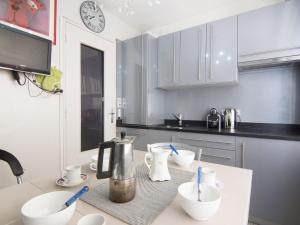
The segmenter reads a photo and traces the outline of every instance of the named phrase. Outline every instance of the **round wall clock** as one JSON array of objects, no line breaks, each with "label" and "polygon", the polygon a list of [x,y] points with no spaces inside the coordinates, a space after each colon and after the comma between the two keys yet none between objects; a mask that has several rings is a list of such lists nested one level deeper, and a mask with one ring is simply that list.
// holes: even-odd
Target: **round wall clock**
[{"label": "round wall clock", "polygon": [[99,33],[103,31],[105,27],[105,20],[104,15],[101,9],[98,4],[94,1],[90,0],[90,1],[83,1],[80,7],[80,15],[83,22],[87,28],[94,32]]}]

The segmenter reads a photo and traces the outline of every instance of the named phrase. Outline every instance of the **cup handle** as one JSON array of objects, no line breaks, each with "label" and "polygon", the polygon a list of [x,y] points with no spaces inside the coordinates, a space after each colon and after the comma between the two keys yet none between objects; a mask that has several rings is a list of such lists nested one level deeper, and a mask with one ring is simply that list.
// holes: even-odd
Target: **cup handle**
[{"label": "cup handle", "polygon": [[149,152],[148,151],[145,155],[144,159],[145,163],[149,170],[151,169],[151,166],[153,158],[152,154]]},{"label": "cup handle", "polygon": [[151,153],[151,145],[149,144],[147,144],[147,151]]},{"label": "cup handle", "polygon": [[93,163],[90,163],[90,169],[94,170],[97,169],[97,164],[95,162],[91,162]]},{"label": "cup handle", "polygon": [[62,177],[64,181],[68,182],[68,179],[66,177],[67,172],[65,171],[62,172]]},{"label": "cup handle", "polygon": [[216,181],[215,187],[219,190],[217,191],[222,191],[224,187],[224,185],[221,181],[217,180]]}]

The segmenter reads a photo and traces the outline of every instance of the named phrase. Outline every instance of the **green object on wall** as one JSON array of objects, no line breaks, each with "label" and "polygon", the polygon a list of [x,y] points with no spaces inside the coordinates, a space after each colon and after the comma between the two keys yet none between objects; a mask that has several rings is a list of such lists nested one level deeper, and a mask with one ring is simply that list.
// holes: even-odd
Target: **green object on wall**
[{"label": "green object on wall", "polygon": [[36,75],[36,81],[40,84],[42,88],[48,91],[54,91],[61,88],[61,82],[62,72],[56,68],[54,67],[52,67],[50,76],[40,75]]}]

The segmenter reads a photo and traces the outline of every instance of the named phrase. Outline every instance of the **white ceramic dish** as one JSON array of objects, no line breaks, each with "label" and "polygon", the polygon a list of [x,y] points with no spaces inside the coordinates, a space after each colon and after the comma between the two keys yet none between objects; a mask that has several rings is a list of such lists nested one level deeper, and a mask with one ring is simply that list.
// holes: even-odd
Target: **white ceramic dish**
[{"label": "white ceramic dish", "polygon": [[88,176],[89,175],[83,174],[81,174],[81,178],[80,182],[72,184],[67,183],[63,178],[60,178],[56,180],[56,184],[59,186],[64,187],[74,187],[79,185],[83,183],[87,180]]},{"label": "white ceramic dish", "polygon": [[69,222],[73,215],[75,211],[76,207],[76,201],[70,206],[60,211],[59,211],[67,200],[74,195],[72,192],[60,191],[56,192],[52,192],[41,195],[34,198],[30,200],[24,204],[21,210],[22,220],[25,225],[65,225]]},{"label": "white ceramic dish", "polygon": [[172,157],[174,162],[178,165],[182,167],[188,167],[194,162],[195,154],[193,151],[185,150],[177,150],[179,154],[172,153],[171,157]]},{"label": "white ceramic dish", "polygon": [[210,185],[202,184],[201,187],[201,201],[198,201],[198,195],[196,186],[194,182],[182,183],[178,188],[178,192],[180,197],[180,204],[184,211],[194,219],[202,221],[203,220],[207,220],[213,216],[218,210],[220,206],[221,200],[221,191],[216,188]]},{"label": "white ceramic dish", "polygon": [[105,225],[105,220],[103,216],[99,214],[89,214],[83,217],[78,221],[77,225]]}]

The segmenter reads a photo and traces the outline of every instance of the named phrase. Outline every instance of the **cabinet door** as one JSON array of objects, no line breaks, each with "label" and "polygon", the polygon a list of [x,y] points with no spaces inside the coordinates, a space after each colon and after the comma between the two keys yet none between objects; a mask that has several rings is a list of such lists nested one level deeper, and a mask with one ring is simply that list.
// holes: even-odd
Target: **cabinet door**
[{"label": "cabinet door", "polygon": [[176,77],[175,70],[175,43],[176,41],[175,34],[167,34],[169,35],[165,35],[158,38],[158,87],[164,87],[173,86],[175,81],[175,75]]},{"label": "cabinet door", "polygon": [[217,135],[205,134],[195,133],[181,132],[183,133],[179,133],[178,140],[180,142],[201,147],[205,147],[218,149],[222,149],[234,151],[236,150],[235,141],[235,137],[231,136]]},{"label": "cabinet door", "polygon": [[263,220],[272,222],[272,224],[278,224],[291,225],[300,224],[299,210],[300,206],[300,194],[299,190],[300,184],[300,178],[299,174],[300,168],[300,142],[292,141],[273,140],[248,138],[237,138],[237,147],[239,150],[241,159],[241,165],[245,168],[253,170],[253,176],[251,196],[250,216],[255,218],[254,221],[258,218]]},{"label": "cabinet door", "polygon": [[208,24],[207,29],[208,35],[207,44],[207,48],[206,73],[207,83],[238,83],[237,54],[237,16],[227,18]]},{"label": "cabinet door", "polygon": [[121,137],[120,136],[120,134],[122,131],[127,133],[125,134],[128,136],[134,136],[135,138],[135,140],[133,144],[134,148],[134,149],[141,150],[146,150],[145,147],[145,141],[147,138],[147,131],[149,130],[143,129],[131,128],[119,127],[117,130],[117,136]]},{"label": "cabinet door", "polygon": [[202,25],[202,26],[191,28],[180,32],[180,52],[179,56],[180,60],[179,75],[179,81],[178,81],[180,85],[194,85],[201,84],[205,82],[205,67],[206,29],[206,25]]},{"label": "cabinet door", "polygon": [[203,152],[202,151],[201,161],[204,161],[214,163],[231,166],[235,166],[236,162],[235,153],[236,155],[235,148],[235,137],[216,135],[203,134],[183,132],[178,134],[178,136],[175,141],[178,142],[201,148]]},{"label": "cabinet door", "polygon": [[209,148],[204,148],[202,153],[201,160],[202,161],[208,162],[225,165],[230,166],[235,166],[235,152],[233,151],[219,149]]},{"label": "cabinet door", "polygon": [[170,142],[174,141],[176,136],[177,136],[177,132],[164,131],[156,130],[145,129],[131,128],[126,128],[120,127],[122,128],[118,128],[117,134],[118,136],[121,131],[125,131],[128,136],[135,136],[134,147],[137,150],[147,151],[147,144],[152,144],[162,142]]},{"label": "cabinet door", "polygon": [[122,62],[123,84],[123,95],[126,101],[124,109],[124,119],[126,123],[137,124],[143,124],[142,118],[143,108],[142,109],[143,103],[143,81],[142,74],[143,76],[142,69],[142,35],[134,38],[124,41],[122,47]]},{"label": "cabinet door", "polygon": [[291,0],[286,2],[267,7],[240,15],[238,18],[238,26],[239,30],[238,34],[239,38],[239,56],[246,55],[255,54],[273,51],[284,50],[300,47],[300,28],[299,24],[300,18],[300,0]]}]

